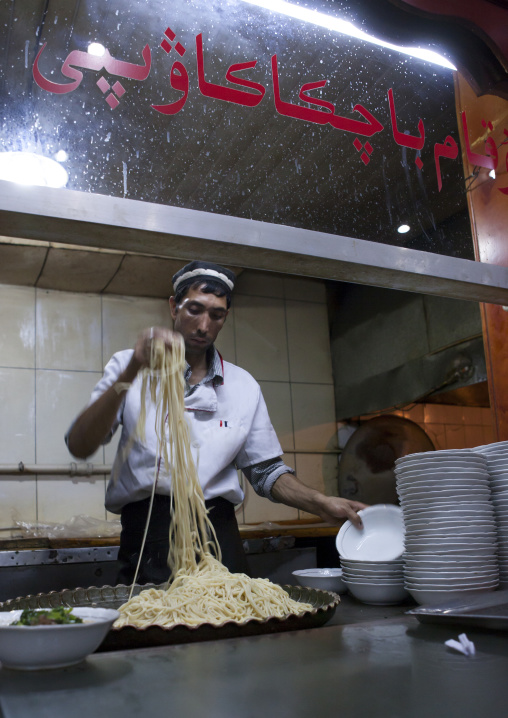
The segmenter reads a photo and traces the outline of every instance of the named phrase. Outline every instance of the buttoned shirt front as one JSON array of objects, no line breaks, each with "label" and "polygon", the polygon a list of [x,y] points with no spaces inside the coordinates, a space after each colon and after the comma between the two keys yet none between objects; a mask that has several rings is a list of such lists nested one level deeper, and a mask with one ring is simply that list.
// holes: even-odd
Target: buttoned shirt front
[{"label": "buttoned shirt front", "polygon": [[[281,456],[282,450],[272,425],[259,385],[248,372],[226,361],[214,350],[207,377],[199,384],[187,387],[185,399],[186,416],[190,430],[192,452],[205,499],[211,499],[220,496],[236,504],[241,502],[244,496],[238,477],[237,469],[244,469],[248,477],[248,468]],[[106,495],[106,509],[119,514],[123,505],[148,497],[151,493],[157,461],[157,439],[155,431],[155,406],[148,395],[144,398],[146,409],[145,436],[143,440],[137,435],[137,424],[141,407],[141,378],[139,374],[126,394],[111,431],[105,441],[109,441],[120,424],[121,435]],[[106,366],[104,375],[92,392],[90,403],[94,402],[107,388],[115,383],[130,361],[133,351],[125,350],[115,354]],[[156,493],[171,494],[171,468],[161,465]],[[281,474],[291,470],[278,460],[262,493],[269,497],[270,487]],[[187,369],[186,380],[191,375]]]}]

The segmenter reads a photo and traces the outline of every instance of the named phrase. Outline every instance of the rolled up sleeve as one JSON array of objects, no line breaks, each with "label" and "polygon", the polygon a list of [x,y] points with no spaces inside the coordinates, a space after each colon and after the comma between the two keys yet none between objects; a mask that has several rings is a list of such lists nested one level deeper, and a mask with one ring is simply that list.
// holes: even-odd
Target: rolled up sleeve
[{"label": "rolled up sleeve", "polygon": [[279,477],[285,473],[295,474],[295,470],[286,465],[279,456],[278,457],[241,469],[257,494],[266,498],[275,503],[280,503],[272,496],[271,491],[273,486]]}]

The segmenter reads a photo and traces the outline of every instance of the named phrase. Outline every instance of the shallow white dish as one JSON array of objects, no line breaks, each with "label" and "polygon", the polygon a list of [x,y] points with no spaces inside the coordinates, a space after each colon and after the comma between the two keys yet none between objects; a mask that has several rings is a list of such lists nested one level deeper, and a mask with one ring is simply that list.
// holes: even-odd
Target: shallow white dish
[{"label": "shallow white dish", "polygon": [[496,578],[499,574],[497,566],[481,571],[465,571],[462,569],[457,569],[457,571],[453,571],[448,568],[447,570],[438,568],[429,569],[407,568],[405,573],[407,580],[419,581],[421,579],[427,580],[432,579],[445,580],[450,579],[463,581],[469,578]]},{"label": "shallow white dish", "polygon": [[441,458],[433,456],[426,459],[407,461],[402,461],[395,464],[395,473],[397,474],[402,471],[409,470],[420,467],[426,468],[439,467],[449,467],[453,468],[457,467],[463,469],[480,467],[484,467],[488,465],[488,459],[478,455],[473,454],[466,459],[462,458]]},{"label": "shallow white dish", "polygon": [[442,467],[437,465],[433,468],[414,467],[411,471],[399,470],[396,473],[397,481],[414,479],[418,478],[425,479],[430,479],[434,478],[444,481],[454,478],[458,478],[471,479],[488,477],[489,471],[485,468]]},{"label": "shallow white dish", "polygon": [[423,580],[419,581],[413,580],[407,580],[404,587],[408,590],[415,589],[420,590],[424,589],[435,590],[447,590],[452,591],[457,589],[464,590],[476,588],[477,589],[492,589],[498,586],[499,580],[497,576],[496,579],[475,581],[463,581],[457,582],[451,581],[427,581]]},{"label": "shallow white dish", "polygon": [[411,454],[398,458],[395,462],[395,467],[397,468],[404,465],[409,462],[414,461],[420,462],[431,461],[435,459],[439,461],[455,459],[462,461],[467,461],[478,456],[478,453],[480,453],[480,458],[485,459],[480,452],[475,452],[467,449],[452,449],[448,450],[442,450],[430,452],[420,452]]},{"label": "shallow white dish", "polygon": [[453,570],[457,565],[462,570],[473,570],[491,569],[497,567],[497,557],[478,559],[467,559],[455,556],[451,557],[441,556],[440,560],[429,560],[431,559],[418,560],[416,555],[406,561],[406,570],[418,569],[425,570]]},{"label": "shallow white dish", "polygon": [[435,520],[445,520],[446,518],[464,520],[471,518],[475,518],[490,521],[495,517],[494,507],[489,501],[488,508],[485,512],[481,513],[481,507],[476,508],[475,504],[472,505],[470,510],[468,510],[464,513],[457,513],[452,516],[438,511],[433,512],[433,509],[426,507],[418,507],[410,508],[404,507],[404,520],[415,520],[432,522]]},{"label": "shallow white dish", "polygon": [[78,624],[64,624],[33,626],[16,626],[10,625],[21,617],[21,610],[0,613],[0,661],[4,667],[26,670],[54,669],[79,663],[96,650],[103,640],[114,622],[119,616],[118,611],[111,609],[87,607],[72,609],[73,614],[83,619],[84,623]]},{"label": "shallow white dish", "polygon": [[296,579],[300,585],[322,590],[334,592],[338,594],[342,594],[346,592],[347,588],[343,580],[343,571],[339,568],[312,568],[292,571],[292,574]]},{"label": "shallow white dish", "polygon": [[477,446],[471,449],[473,452],[486,453],[491,451],[504,450],[508,450],[508,441],[501,441],[499,442],[494,442],[484,445]]},{"label": "shallow white dish", "polygon": [[484,547],[475,546],[474,548],[465,548],[463,544],[453,544],[437,546],[437,545],[420,544],[418,549],[412,546],[411,551],[412,555],[426,555],[431,554],[436,557],[443,555],[456,556],[491,557],[496,555],[496,550],[492,546]]},{"label": "shallow white dish", "polygon": [[424,581],[428,583],[435,583],[440,584],[447,581],[451,584],[460,583],[486,583],[497,580],[499,573],[496,567],[490,571],[470,571],[453,573],[452,571],[426,571],[406,570],[406,583],[412,581],[416,583],[420,581]]},{"label": "shallow white dish", "polygon": [[341,557],[347,559],[355,559],[386,562],[398,558],[402,555],[404,548],[404,526],[401,508],[390,504],[378,504],[359,511],[358,515],[362,518],[363,528],[358,528],[349,521],[345,522],[337,535],[336,542],[336,547]]},{"label": "shallow white dish", "polygon": [[442,476],[424,478],[419,476],[406,481],[396,480],[396,488],[397,492],[406,493],[410,491],[430,491],[434,492],[452,489],[459,492],[462,488],[469,492],[473,490],[481,491],[485,491],[489,489],[492,480],[489,476],[479,477],[469,477],[451,476],[445,480]]},{"label": "shallow white dish", "polygon": [[467,526],[470,531],[487,531],[491,532],[496,530],[496,524],[493,520],[487,523],[470,523],[466,521],[459,522],[452,522],[438,521],[425,524],[423,523],[412,523],[406,520],[406,536],[414,535],[416,532],[431,531],[459,531],[459,532]]},{"label": "shallow white dish", "polygon": [[473,526],[464,525],[459,527],[455,526],[447,526],[443,525],[438,527],[427,527],[420,529],[411,529],[406,526],[406,542],[418,538],[423,538],[427,537],[431,539],[440,538],[445,538],[453,540],[457,537],[457,541],[462,541],[466,539],[471,541],[473,536],[482,539],[487,539],[491,540],[496,537],[496,530],[494,525],[488,528],[484,527]]},{"label": "shallow white dish", "polygon": [[398,493],[402,494],[404,498],[432,497],[433,499],[444,498],[452,498],[461,497],[461,501],[465,503],[471,499],[478,500],[479,497],[489,497],[490,493],[488,485],[473,487],[469,487],[461,482],[459,482],[459,485],[448,488],[442,485],[432,487],[430,486],[425,487],[417,485],[408,487],[403,489],[397,489]]}]

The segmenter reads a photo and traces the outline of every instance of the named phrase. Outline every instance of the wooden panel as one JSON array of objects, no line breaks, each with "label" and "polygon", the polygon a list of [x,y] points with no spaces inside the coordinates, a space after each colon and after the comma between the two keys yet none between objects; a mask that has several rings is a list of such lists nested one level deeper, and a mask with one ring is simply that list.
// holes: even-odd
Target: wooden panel
[{"label": "wooden panel", "polygon": [[[466,81],[458,74],[456,81],[457,108],[468,199],[476,257],[480,262],[508,267],[508,241],[506,229],[508,225],[508,195],[499,190],[508,186],[507,165],[507,147],[501,145],[507,138],[503,131],[508,128],[508,101],[492,95],[477,97]],[[496,436],[496,440],[508,440],[508,313],[502,305],[482,304],[482,318],[487,365],[490,399]],[[485,140],[491,136],[499,150],[496,178],[491,178],[487,169],[473,166],[468,159],[465,147],[465,139],[460,116],[462,111],[466,111],[470,148],[475,153],[486,154]],[[491,122],[492,130],[488,129]]]},{"label": "wooden panel", "polygon": [[90,252],[83,250],[50,248],[47,258],[37,283],[37,287],[56,290],[76,292],[101,292],[115,274],[122,260],[122,254],[98,252]]},{"label": "wooden panel", "polygon": [[48,251],[48,247],[38,247],[14,244],[0,244],[0,283],[5,284],[12,284],[28,286],[33,286],[42,270]]}]

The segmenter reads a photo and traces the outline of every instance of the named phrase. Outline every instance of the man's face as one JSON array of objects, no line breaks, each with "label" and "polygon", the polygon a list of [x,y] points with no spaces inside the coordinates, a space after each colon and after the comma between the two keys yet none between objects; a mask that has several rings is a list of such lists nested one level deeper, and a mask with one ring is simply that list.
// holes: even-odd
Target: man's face
[{"label": "man's face", "polygon": [[195,289],[191,288],[177,306],[172,296],[170,299],[171,312],[174,323],[174,330],[182,334],[185,344],[187,354],[204,354],[215,341],[218,334],[222,328],[228,314],[226,296],[218,297],[212,293],[204,293],[199,288]]}]

